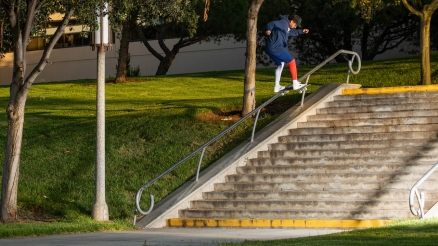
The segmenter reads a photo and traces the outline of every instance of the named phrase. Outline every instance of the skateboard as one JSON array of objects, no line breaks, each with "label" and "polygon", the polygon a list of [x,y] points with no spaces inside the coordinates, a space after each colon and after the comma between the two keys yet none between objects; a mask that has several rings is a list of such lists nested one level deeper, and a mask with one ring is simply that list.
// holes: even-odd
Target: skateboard
[{"label": "skateboard", "polygon": [[307,87],[311,84],[305,84],[304,86],[296,90],[299,90],[301,94],[302,93],[304,93],[302,92],[307,91]]},{"label": "skateboard", "polygon": [[[304,84],[306,85],[300,88],[295,90],[299,90],[301,94],[302,93],[304,93],[302,92],[307,91],[307,87],[311,84]],[[287,87],[281,91],[279,91],[285,93],[291,91],[289,90],[294,90],[292,86],[291,87]]]}]

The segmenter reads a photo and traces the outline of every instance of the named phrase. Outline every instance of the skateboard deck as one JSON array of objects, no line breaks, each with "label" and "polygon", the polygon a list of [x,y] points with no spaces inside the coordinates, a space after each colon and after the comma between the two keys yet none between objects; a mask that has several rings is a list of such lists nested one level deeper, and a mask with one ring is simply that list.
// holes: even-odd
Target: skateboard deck
[{"label": "skateboard deck", "polygon": [[296,89],[300,91],[301,94],[303,91],[307,91],[307,87],[311,84],[304,84],[306,85],[298,89]]},{"label": "skateboard deck", "polygon": [[[294,89],[300,91],[301,94],[302,92],[307,90],[307,87],[311,84],[304,84],[306,85],[298,89]],[[290,90],[294,90],[293,87],[287,87],[281,91],[279,91],[284,93],[290,91]]]}]

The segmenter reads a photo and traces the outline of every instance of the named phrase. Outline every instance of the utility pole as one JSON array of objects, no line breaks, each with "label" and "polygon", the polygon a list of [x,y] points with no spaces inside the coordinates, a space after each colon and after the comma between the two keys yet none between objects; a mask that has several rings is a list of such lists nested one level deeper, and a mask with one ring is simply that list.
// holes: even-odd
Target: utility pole
[{"label": "utility pole", "polygon": [[[99,16],[99,30],[95,31],[93,40],[94,44],[93,50],[97,47],[97,79],[96,102],[96,129],[97,133],[96,140],[96,164],[95,187],[95,201],[92,208],[92,218],[97,221],[109,221],[109,216],[108,207],[105,200],[105,48],[110,48],[109,38],[110,34],[108,19],[107,15],[103,16],[104,10],[101,9]],[[107,8],[107,3],[104,7]]]}]

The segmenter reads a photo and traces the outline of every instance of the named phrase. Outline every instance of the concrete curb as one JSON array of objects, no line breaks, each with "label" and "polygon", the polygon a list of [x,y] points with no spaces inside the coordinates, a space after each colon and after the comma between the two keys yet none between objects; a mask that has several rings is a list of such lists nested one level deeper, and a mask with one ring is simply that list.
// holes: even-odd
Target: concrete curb
[{"label": "concrete curb", "polygon": [[343,90],[342,96],[343,95],[350,95],[371,94],[387,94],[394,93],[415,92],[437,91],[438,91],[438,85],[420,85],[416,86],[405,86],[393,87],[371,88],[361,88],[347,89]]},{"label": "concrete curb", "polygon": [[254,220],[246,219],[225,220],[199,219],[169,219],[167,222],[167,226],[172,227],[211,227],[240,228],[341,228],[345,229],[374,227],[387,225],[394,222],[390,220],[274,220],[252,219]]}]

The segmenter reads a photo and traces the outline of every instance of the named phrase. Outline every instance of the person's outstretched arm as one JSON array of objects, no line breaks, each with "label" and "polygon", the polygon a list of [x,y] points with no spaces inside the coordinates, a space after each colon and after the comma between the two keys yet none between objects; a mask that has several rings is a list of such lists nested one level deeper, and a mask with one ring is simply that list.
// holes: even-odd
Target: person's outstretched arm
[{"label": "person's outstretched arm", "polygon": [[302,34],[306,34],[309,33],[309,29],[295,29],[293,28],[290,30],[288,35],[290,36],[294,36],[294,37],[298,36]]}]

